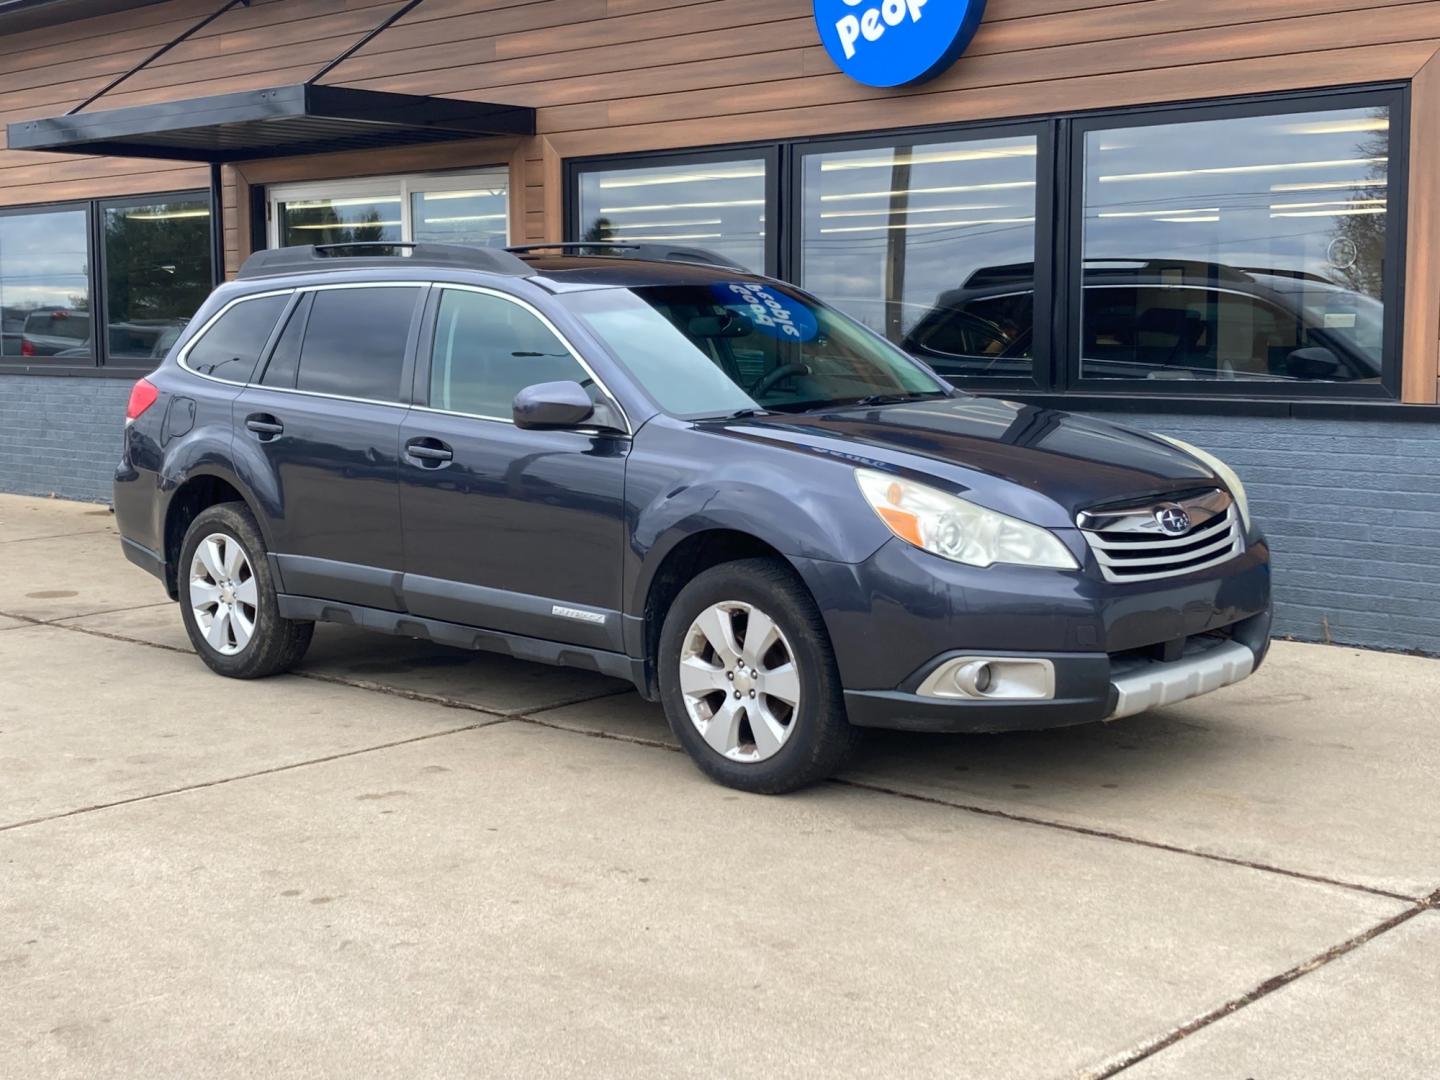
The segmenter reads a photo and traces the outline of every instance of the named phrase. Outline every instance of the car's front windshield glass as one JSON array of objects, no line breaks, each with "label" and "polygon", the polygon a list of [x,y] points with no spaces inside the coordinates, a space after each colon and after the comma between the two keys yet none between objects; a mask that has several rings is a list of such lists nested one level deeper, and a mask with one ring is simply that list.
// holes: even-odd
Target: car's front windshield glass
[{"label": "car's front windshield glass", "polygon": [[736,281],[589,291],[565,295],[565,302],[667,412],[686,417],[731,415],[748,409],[797,412],[862,402],[904,400],[948,393],[948,388],[901,351],[838,312],[775,282]]}]

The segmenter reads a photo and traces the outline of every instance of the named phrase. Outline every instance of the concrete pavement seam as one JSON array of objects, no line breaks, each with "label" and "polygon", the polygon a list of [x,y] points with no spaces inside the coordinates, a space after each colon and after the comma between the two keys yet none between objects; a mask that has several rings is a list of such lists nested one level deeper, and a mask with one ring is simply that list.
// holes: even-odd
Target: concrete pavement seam
[{"label": "concrete pavement seam", "polygon": [[1186,855],[1210,861],[1350,890],[1407,903],[1416,903],[1414,896],[1251,860],[1217,854],[1121,833],[945,799],[941,797],[908,792],[867,781],[834,778],[831,783],[878,792],[910,800],[938,805],[974,814],[1045,827],[1100,839],[1114,841],[1166,852]]},{"label": "concrete pavement seam", "polygon": [[1273,977],[1167,1034],[1135,1049],[1097,1070],[1081,1074],[1088,1080],[1106,1080],[1177,1044],[1189,1036],[1227,1017],[1340,958],[1425,912],[1440,907],[1440,890],[1410,904],[1408,908],[1372,926],[1366,930]]},{"label": "concrete pavement seam", "polygon": [[0,824],[0,834],[43,823],[223,785],[237,781],[271,775],[366,754],[499,725],[508,722],[506,717],[494,716],[487,720],[479,721],[458,727],[308,759],[267,768],[117,800],[95,804],[6,824]]},{"label": "concrete pavement seam", "polygon": [[[829,782],[971,813],[1193,857],[1409,903],[1416,902],[1413,896],[1235,857],[1220,855],[1114,832],[903,791],[868,782],[836,778]],[[573,727],[535,718],[537,714],[628,692],[622,689],[522,710],[498,711],[446,697],[319,673],[298,671],[290,674],[300,677],[452,708],[463,709],[571,733],[677,752],[681,749],[658,740]],[[23,616],[11,615],[24,621],[103,638],[193,656],[190,650],[124,636],[87,627],[42,622]]]}]

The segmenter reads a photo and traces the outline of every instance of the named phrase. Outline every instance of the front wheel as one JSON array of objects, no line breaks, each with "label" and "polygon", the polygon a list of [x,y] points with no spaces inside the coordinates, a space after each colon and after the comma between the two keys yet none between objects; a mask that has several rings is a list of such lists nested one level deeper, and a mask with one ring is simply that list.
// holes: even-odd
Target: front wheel
[{"label": "front wheel", "polygon": [[288,670],[304,656],[313,634],[313,623],[281,619],[277,597],[258,524],[243,503],[223,503],[206,508],[191,522],[181,546],[179,591],[183,622],[192,643],[202,660],[215,672],[233,678],[261,678]]},{"label": "front wheel", "polygon": [[771,559],[750,559],[719,565],[697,576],[681,592],[664,619],[658,659],[661,696],[673,732],[697,764],[709,776],[728,786],[758,793],[784,793],[828,777],[843,766],[860,741],[860,732],[847,721],[838,673],[824,624],[809,594],[788,566]]}]

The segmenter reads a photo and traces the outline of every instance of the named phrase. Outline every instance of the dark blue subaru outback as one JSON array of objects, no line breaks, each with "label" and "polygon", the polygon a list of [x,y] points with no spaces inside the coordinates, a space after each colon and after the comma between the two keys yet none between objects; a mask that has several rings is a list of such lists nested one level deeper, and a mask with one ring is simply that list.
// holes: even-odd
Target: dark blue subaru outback
[{"label": "dark blue subaru outback", "polygon": [[1052,727],[1125,716],[1238,682],[1264,659],[1270,623],[1270,559],[1238,478],[1218,459],[1185,444],[1031,406],[965,395],[878,335],[792,286],[705,261],[704,253],[612,247],[493,250],[423,245],[345,246],[261,251],[212,295],[158,369],[133,388],[114,502],[127,556],[163,580],[202,659],[218,673],[243,679],[280,673],[301,660],[316,621],[338,622],[622,676],[663,705],[676,735],[705,773],[736,788],[777,793],[823,778],[843,764],[865,726],[963,732]]}]

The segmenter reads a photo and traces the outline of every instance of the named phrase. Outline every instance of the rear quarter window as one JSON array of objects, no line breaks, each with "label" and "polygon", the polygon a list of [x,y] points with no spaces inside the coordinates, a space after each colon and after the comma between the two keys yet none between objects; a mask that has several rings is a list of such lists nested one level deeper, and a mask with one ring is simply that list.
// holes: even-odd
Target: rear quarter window
[{"label": "rear quarter window", "polygon": [[186,366],[199,373],[234,382],[244,383],[250,380],[266,343],[289,299],[290,293],[266,295],[239,301],[225,311],[198,339],[190,348],[185,359]]}]

